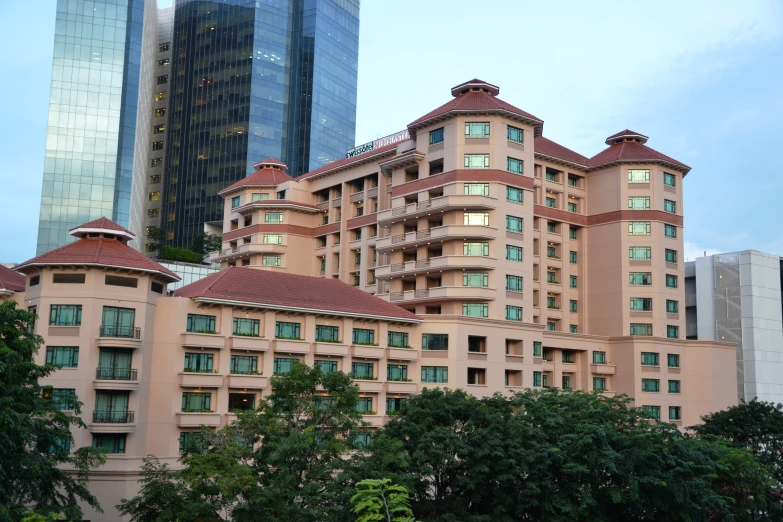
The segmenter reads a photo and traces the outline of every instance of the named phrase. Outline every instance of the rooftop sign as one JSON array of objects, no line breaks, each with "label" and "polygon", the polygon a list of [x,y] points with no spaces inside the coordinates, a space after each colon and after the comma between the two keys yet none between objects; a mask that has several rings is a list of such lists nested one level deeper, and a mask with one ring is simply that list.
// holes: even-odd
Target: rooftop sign
[{"label": "rooftop sign", "polygon": [[402,142],[411,138],[407,129],[390,135],[355,147],[347,151],[346,158],[351,158],[370,151],[389,145]]}]

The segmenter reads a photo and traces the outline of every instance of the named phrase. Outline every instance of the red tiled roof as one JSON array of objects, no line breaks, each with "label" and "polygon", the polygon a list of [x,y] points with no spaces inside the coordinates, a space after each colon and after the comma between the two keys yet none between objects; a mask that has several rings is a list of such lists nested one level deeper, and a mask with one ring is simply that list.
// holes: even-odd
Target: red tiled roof
[{"label": "red tiled roof", "polygon": [[473,112],[506,111],[544,124],[542,120],[496,97],[484,92],[469,92],[461,95],[412,122],[409,127],[415,126],[422,122],[444,115],[451,112]]},{"label": "red tiled roof", "polygon": [[254,163],[254,166],[259,165],[269,164],[276,165],[284,167],[287,167],[287,165],[281,161],[277,159],[272,157],[269,157],[259,162]]},{"label": "red tiled roof", "polygon": [[648,137],[640,133],[635,132],[628,129],[624,129],[626,130],[621,131],[606,138],[607,144],[610,144],[611,140],[622,137],[632,137],[632,136],[644,138],[645,142],[648,138]]},{"label": "red tiled roof", "polygon": [[178,275],[132,248],[117,240],[100,238],[84,238],[29,260],[17,266],[16,269],[21,271],[34,266],[61,265],[114,267],[160,274],[170,281],[177,281],[181,279]]},{"label": "red tiled roof", "polygon": [[594,168],[616,162],[662,162],[670,164],[686,171],[690,171],[690,167],[647,146],[637,142],[631,141],[626,141],[612,145],[589,160],[589,167]]},{"label": "red tiled roof", "polygon": [[348,158],[342,158],[325,165],[296,178],[296,181],[299,181],[335,170],[345,168],[356,163],[363,162],[375,156],[384,155],[396,149],[399,143],[393,143],[364,153],[359,155]]},{"label": "red tiled roof", "polygon": [[398,319],[409,321],[418,320],[415,315],[393,304],[337,280],[313,277],[242,267],[231,267],[176,290],[173,295],[183,297],[221,300],[296,309]]},{"label": "red tiled roof", "polygon": [[26,279],[25,276],[0,264],[0,290],[7,289],[16,292],[21,292],[25,290]]},{"label": "red tiled roof", "polygon": [[80,229],[96,229],[111,230],[128,234],[135,237],[134,233],[105,217],[100,217],[100,218],[72,228],[69,231]]},{"label": "red tiled roof", "polygon": [[545,137],[537,137],[534,141],[534,150],[536,154],[540,154],[568,162],[587,167],[589,159]]},{"label": "red tiled roof", "polygon": [[260,187],[273,187],[285,182],[295,180],[293,178],[281,170],[272,168],[261,168],[250,175],[218,192],[219,196],[241,188]]}]

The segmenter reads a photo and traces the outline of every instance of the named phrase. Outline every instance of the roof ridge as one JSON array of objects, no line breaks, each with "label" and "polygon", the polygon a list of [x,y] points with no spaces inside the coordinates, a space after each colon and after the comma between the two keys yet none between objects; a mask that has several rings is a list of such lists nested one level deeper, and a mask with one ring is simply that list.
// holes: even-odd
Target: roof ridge
[{"label": "roof ridge", "polygon": [[97,263],[100,257],[100,253],[101,253],[103,248],[104,240],[103,238],[100,238],[98,242],[98,247],[96,250],[93,260],[94,263]]},{"label": "roof ridge", "polygon": [[235,267],[229,267],[225,270],[218,272],[218,277],[214,278],[204,289],[205,292],[211,289],[214,284],[215,284],[230,271],[234,268],[243,268],[241,267],[237,267],[233,266]]}]

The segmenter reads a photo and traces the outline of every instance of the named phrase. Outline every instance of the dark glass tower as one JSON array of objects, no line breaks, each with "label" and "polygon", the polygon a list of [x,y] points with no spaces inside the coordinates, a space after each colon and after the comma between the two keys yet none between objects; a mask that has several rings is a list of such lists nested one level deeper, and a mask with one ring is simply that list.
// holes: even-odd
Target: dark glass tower
[{"label": "dark glass tower", "polygon": [[204,232],[204,224],[222,220],[223,204],[217,192],[252,172],[252,164],[267,157],[276,157],[288,164],[291,176],[300,175],[341,157],[354,144],[359,26],[359,0],[177,0],[175,13],[168,127],[169,137],[165,163],[163,227],[167,230],[169,245],[189,248],[192,238]]},{"label": "dark glass tower", "polygon": [[124,226],[128,225],[131,208],[131,193],[144,14],[144,0],[70,0],[57,2],[57,6],[50,100],[37,247],[37,253],[41,254],[72,241],[68,229],[103,215]]}]

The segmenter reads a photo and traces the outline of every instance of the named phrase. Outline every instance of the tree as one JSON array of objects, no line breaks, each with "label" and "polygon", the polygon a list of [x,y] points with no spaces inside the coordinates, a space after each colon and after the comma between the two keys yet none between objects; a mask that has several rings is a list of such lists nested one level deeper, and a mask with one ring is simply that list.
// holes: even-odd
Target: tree
[{"label": "tree", "polygon": [[163,257],[163,246],[167,236],[165,229],[156,226],[148,227],[147,236],[148,240],[152,242],[158,253],[158,257]]},{"label": "tree", "polygon": [[345,464],[344,458],[353,448],[351,443],[354,433],[361,429],[360,414],[356,411],[358,388],[347,374],[340,372],[323,374],[318,367],[312,368],[297,362],[288,374],[272,378],[273,394],[261,401],[256,411],[238,412],[237,422],[214,433],[203,430],[202,441],[187,448],[181,459],[184,469],[160,474],[161,469],[152,467],[149,477],[156,478],[133,499],[123,501],[119,509],[136,521],[166,520],[165,504],[180,506],[197,499],[199,504],[209,505],[214,519],[225,518],[237,521],[276,520],[311,522],[346,520],[350,513],[349,500],[339,478]]},{"label": "tree", "polygon": [[[35,505],[34,514],[46,516],[52,513],[60,513],[69,519],[81,519],[82,512],[77,502],[82,501],[100,511],[100,505],[87,488],[87,472],[104,462],[101,453],[91,448],[80,448],[71,454],[70,447],[73,442],[72,427],[87,428],[79,417],[81,404],[77,400],[72,406],[76,415],[70,416],[59,410],[52,398],[51,387],[42,386],[39,381],[57,369],[53,365],[36,365],[32,358],[43,342],[42,338],[32,333],[36,317],[34,313],[17,309],[15,301],[0,303],[0,456],[0,521],[21,519],[28,511],[27,506]],[[76,472],[75,478],[62,468],[70,468]]]},{"label": "tree", "polygon": [[222,236],[205,232],[202,234],[193,238],[190,250],[202,255],[202,256],[212,252],[221,250],[222,246]]},{"label": "tree", "polygon": [[367,479],[356,484],[358,491],[350,500],[354,506],[352,511],[359,515],[355,522],[415,522],[410,506],[408,490],[402,486],[391,484],[390,479]]}]

